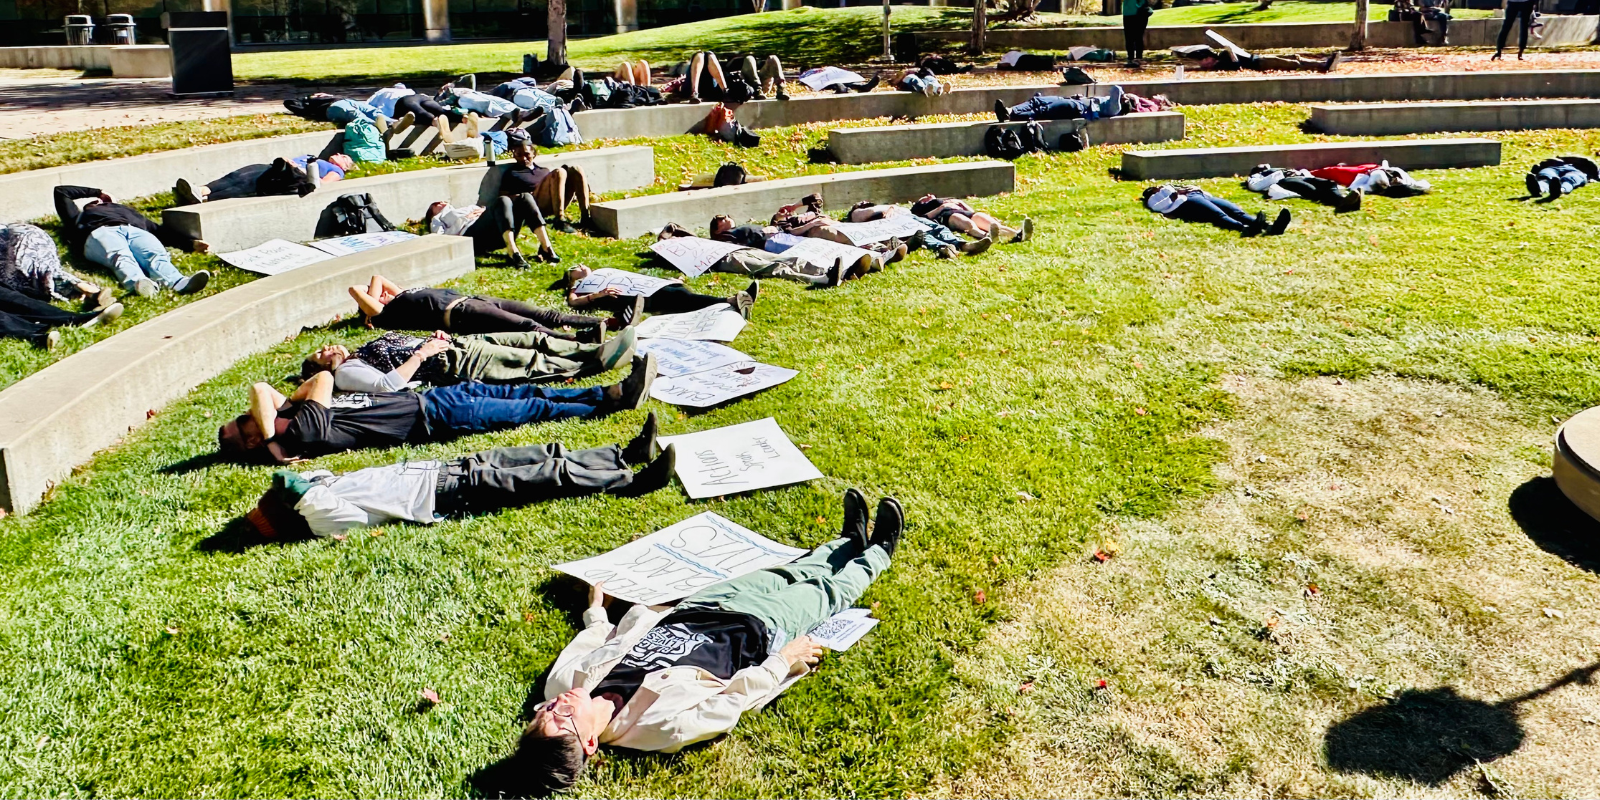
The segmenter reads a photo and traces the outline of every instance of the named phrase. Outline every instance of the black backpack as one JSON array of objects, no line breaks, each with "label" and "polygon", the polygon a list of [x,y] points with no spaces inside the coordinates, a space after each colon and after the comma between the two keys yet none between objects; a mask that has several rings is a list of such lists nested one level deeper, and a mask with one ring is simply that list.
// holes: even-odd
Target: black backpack
[{"label": "black backpack", "polygon": [[723,95],[723,102],[737,104],[748,102],[761,96],[758,88],[738,77],[730,77],[728,81],[729,84]]},{"label": "black backpack", "polygon": [[386,219],[367,193],[342,195],[325,209],[315,234],[317,238],[347,236],[380,231],[393,231],[397,228]]},{"label": "black backpack", "polygon": [[297,195],[302,197],[315,190],[315,186],[304,172],[283,158],[277,158],[264,172],[257,177],[255,185],[256,196],[270,196]]},{"label": "black backpack", "polygon": [[1074,130],[1062,135],[1059,142],[1059,150],[1066,152],[1076,152],[1086,149],[1089,145],[1086,127],[1079,127]]},{"label": "black backpack", "polygon": [[328,108],[338,98],[330,97],[317,98],[309,96],[288,99],[283,102],[284,107],[293,115],[309,120],[323,122],[327,121],[326,113]]},{"label": "black backpack", "polygon": [[742,185],[747,181],[748,173],[742,166],[736,163],[730,162],[724,164],[716,171],[713,183],[713,188]]},{"label": "black backpack", "polygon": [[1035,153],[1045,151],[1047,147],[1045,140],[1043,125],[1035,121],[1029,121],[1015,131],[1022,151],[1026,153]]}]

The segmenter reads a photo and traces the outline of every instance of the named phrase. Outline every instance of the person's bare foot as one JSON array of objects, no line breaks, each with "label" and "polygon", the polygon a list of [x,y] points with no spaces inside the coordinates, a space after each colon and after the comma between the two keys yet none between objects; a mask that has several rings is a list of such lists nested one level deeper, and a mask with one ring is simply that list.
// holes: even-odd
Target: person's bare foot
[{"label": "person's bare foot", "polygon": [[211,253],[211,245],[207,242],[203,240],[195,240],[193,246],[193,252],[203,254]]}]

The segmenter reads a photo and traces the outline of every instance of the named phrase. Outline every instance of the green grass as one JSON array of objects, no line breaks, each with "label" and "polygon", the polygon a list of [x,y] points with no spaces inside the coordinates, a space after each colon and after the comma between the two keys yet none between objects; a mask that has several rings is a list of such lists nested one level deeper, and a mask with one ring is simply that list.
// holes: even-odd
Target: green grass
[{"label": "green grass", "polygon": [[80,131],[21,139],[0,141],[0,174],[23,171],[220,143],[333,129],[332,124],[313,122],[286,114],[256,114],[209,120],[174,122],[129,126],[98,128],[90,135]]},{"label": "green grass", "polygon": [[[832,292],[772,282],[737,348],[801,373],[790,383],[720,409],[687,415],[654,403],[671,434],[774,416],[828,477],[810,484],[702,503],[666,491],[641,500],[585,498],[439,524],[235,552],[233,526],[266,484],[268,469],[212,463],[215,425],[241,408],[249,381],[281,379],[316,344],[366,336],[348,325],[311,332],[241,362],[163,412],[65,481],[38,511],[0,526],[0,795],[229,796],[458,796],[487,790],[473,776],[508,753],[528,692],[574,630],[581,596],[547,566],[599,552],[708,508],[786,543],[816,545],[838,530],[838,494],[847,485],[902,498],[911,524],[900,558],[868,596],[885,623],[722,741],[675,756],[604,755],[579,790],[586,796],[898,796],[916,793],[1004,746],[1013,725],[1004,714],[951,717],[956,662],[977,647],[1039,573],[1073,557],[1112,520],[1157,517],[1212,490],[1219,445],[1196,431],[1235,412],[1216,382],[1225,371],[1268,375],[1388,372],[1493,389],[1530,423],[1591,404],[1600,388],[1594,345],[1600,283],[1579,243],[1593,240],[1600,194],[1588,190],[1554,204],[1522,205],[1519,171],[1544,153],[1594,150],[1600,132],[1507,132],[1503,167],[1426,173],[1436,193],[1407,200],[1374,199],[1352,216],[1293,202],[1298,222],[1284,238],[1248,239],[1155,217],[1138,207],[1139,184],[1112,181],[1113,148],[1019,160],[1019,192],[981,203],[1006,218],[1035,217],[1039,238],[971,260],[911,262]],[[691,136],[656,142],[662,184],[736,157],[775,177],[812,169],[803,158],[824,127],[770,130],[754,155]],[[338,470],[540,440],[587,446],[625,439],[642,414],[564,423],[445,444],[326,457],[313,465]],[[1188,107],[1189,147],[1314,139],[1298,130],[1305,106]],[[520,273],[489,267],[462,279],[461,288],[555,304],[553,268]],[[645,242],[556,237],[568,263],[635,268]],[[1228,179],[1200,183],[1253,209],[1263,203]],[[1272,653],[1242,648],[1239,669],[1269,670]],[[443,705],[418,712],[421,689],[437,689]],[[736,282],[715,275],[692,283],[722,293]],[[1157,793],[1197,792],[1179,776]],[[1167,769],[1149,752],[1149,773]]]},{"label": "green grass", "polygon": [[[1160,9],[1152,14],[1151,25],[1174,25],[1280,23],[1351,22],[1355,20],[1355,2],[1290,2],[1275,2],[1265,11],[1255,10],[1259,4],[1254,2],[1219,3]],[[1493,15],[1492,9],[1451,9],[1451,15],[1456,19],[1486,18]],[[1373,6],[1369,18],[1375,21],[1387,18],[1388,6]]]}]

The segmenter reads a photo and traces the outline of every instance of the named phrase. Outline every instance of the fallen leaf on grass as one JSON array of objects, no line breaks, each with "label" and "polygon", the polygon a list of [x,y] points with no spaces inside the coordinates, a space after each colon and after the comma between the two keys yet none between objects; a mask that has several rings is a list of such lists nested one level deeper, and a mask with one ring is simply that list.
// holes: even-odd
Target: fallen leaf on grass
[{"label": "fallen leaf on grass", "polygon": [[169,626],[165,628],[167,634],[175,636],[179,633],[179,629],[177,627]]},{"label": "fallen leaf on grass", "polygon": [[383,536],[385,534],[385,530],[382,528],[374,528],[369,531],[369,536],[374,538]]},{"label": "fallen leaf on grass", "polygon": [[153,418],[157,413],[156,409],[148,409],[146,413],[147,420]]},{"label": "fallen leaf on grass", "polygon": [[1547,618],[1563,619],[1565,614],[1561,611],[1553,608],[1542,608],[1542,612]]},{"label": "fallen leaf on grass", "polygon": [[949,390],[954,388],[954,384],[947,381],[941,381],[938,385],[938,390]]},{"label": "fallen leaf on grass", "polygon": [[1108,681],[1105,679],[1099,679],[1094,683],[1094,688],[1098,690],[1101,689],[1106,689],[1108,686]]},{"label": "fallen leaf on grass", "polygon": [[437,705],[441,703],[440,698],[436,691],[430,688],[423,688],[420,693],[423,700],[432,705]]},{"label": "fallen leaf on grass", "polygon": [[1024,502],[1031,501],[1037,498],[1027,492],[1018,490],[1017,493],[1019,499]]},{"label": "fallen leaf on grass", "polygon": [[1144,416],[1148,414],[1147,410],[1142,407],[1135,407],[1135,413],[1140,416]]},{"label": "fallen leaf on grass", "polygon": [[974,592],[974,601],[978,604],[982,604],[986,602],[986,593],[981,589]]},{"label": "fallen leaf on grass", "polygon": [[1026,694],[1030,692],[1034,689],[1034,684],[1031,680],[1023,683],[1018,687],[1018,694]]},{"label": "fallen leaf on grass", "polygon": [[1320,596],[1321,594],[1319,587],[1314,583],[1308,585],[1305,590],[1305,593],[1308,598],[1315,598]]}]

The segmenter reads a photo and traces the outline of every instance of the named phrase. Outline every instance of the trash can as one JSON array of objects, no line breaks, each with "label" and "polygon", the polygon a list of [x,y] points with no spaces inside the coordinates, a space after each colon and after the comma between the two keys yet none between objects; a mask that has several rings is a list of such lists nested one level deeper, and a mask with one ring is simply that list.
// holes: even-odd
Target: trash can
[{"label": "trash can", "polygon": [[162,25],[167,31],[172,70],[172,92],[174,96],[231,95],[235,89],[231,63],[231,45],[227,12],[165,12],[162,16]]},{"label": "trash can", "polygon": [[110,28],[110,43],[114,45],[134,45],[137,41],[137,27],[131,14],[112,14],[107,16],[104,27]]},{"label": "trash can", "polygon": [[92,45],[94,25],[89,15],[68,15],[65,19],[65,31],[68,45]]}]

